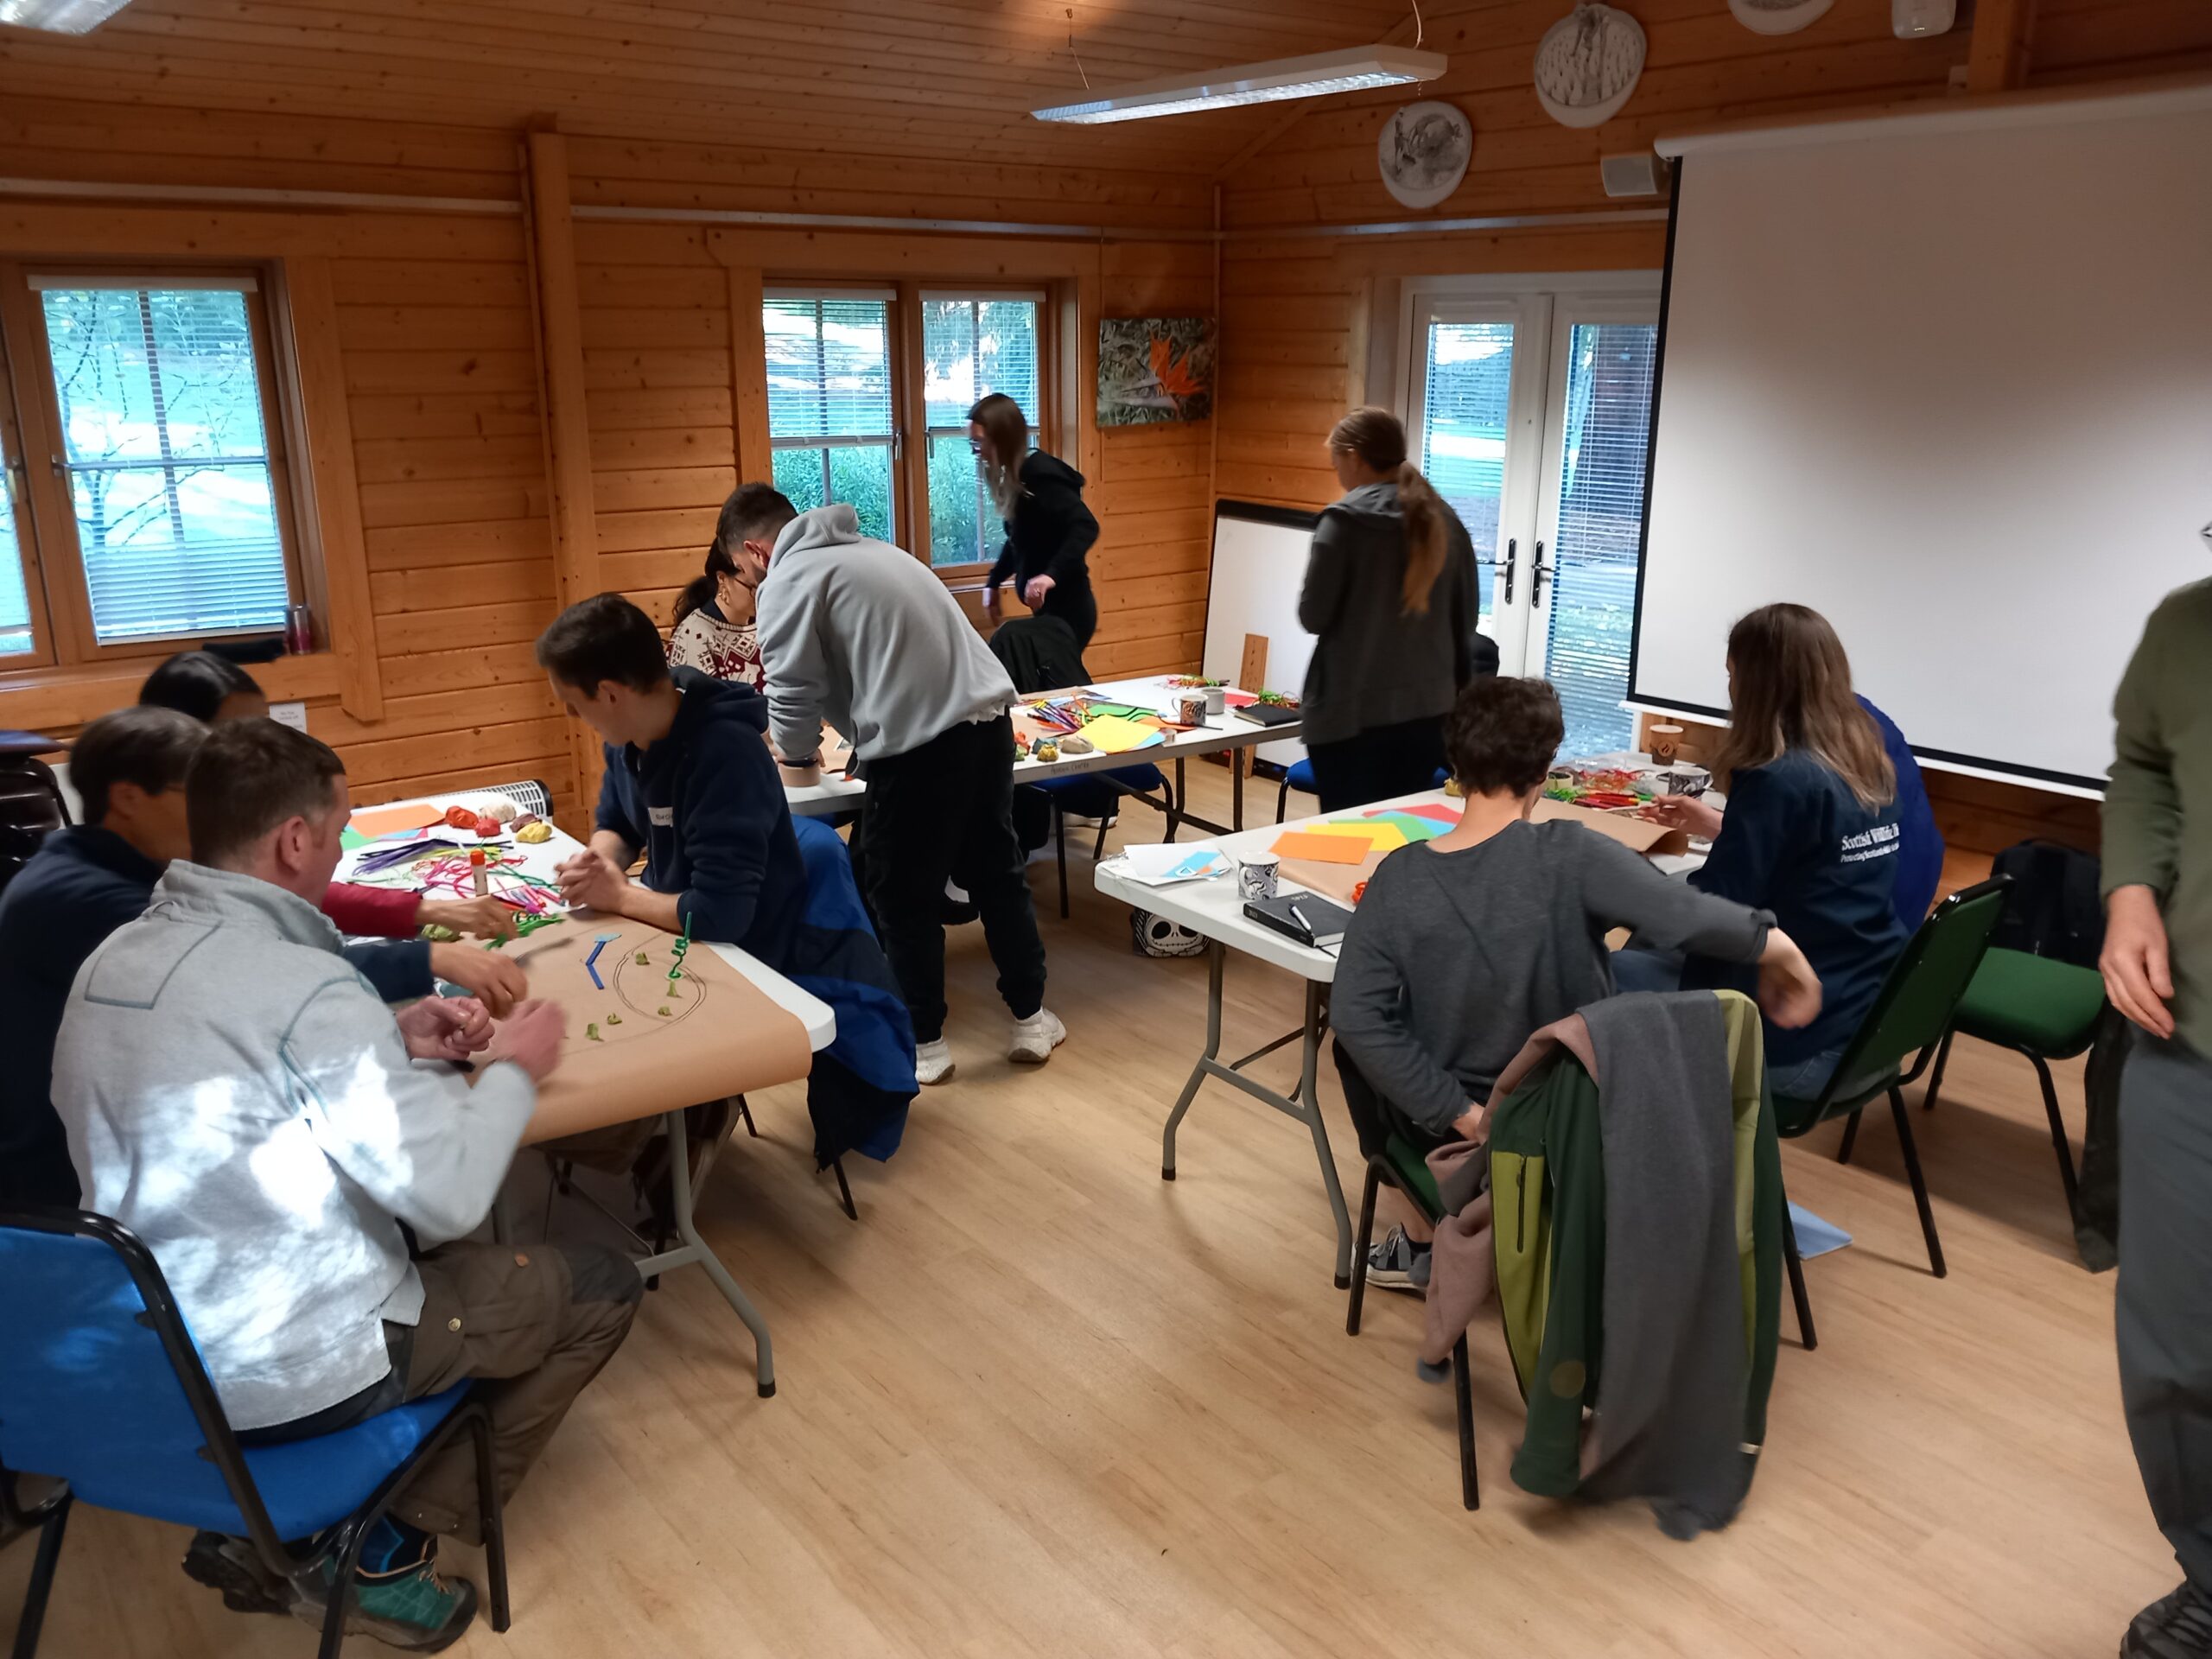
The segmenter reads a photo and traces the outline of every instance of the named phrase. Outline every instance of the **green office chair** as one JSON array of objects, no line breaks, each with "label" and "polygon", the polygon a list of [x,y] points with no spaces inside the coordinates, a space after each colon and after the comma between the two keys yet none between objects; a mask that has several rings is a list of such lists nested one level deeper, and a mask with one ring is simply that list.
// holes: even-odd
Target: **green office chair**
[{"label": "green office chair", "polygon": [[2094,969],[2008,949],[1990,949],[1957,1008],[1938,1053],[1923,1104],[1929,1110],[1935,1106],[1955,1035],[1963,1034],[2020,1053],[2034,1065],[2038,1079],[2070,1217],[2076,1210],[2077,1173],[2049,1063],[2076,1058],[2091,1047],[2107,1002],[2103,980]]},{"label": "green office chair", "polygon": [[[1940,903],[1901,953],[1822,1093],[1811,1099],[1775,1096],[1777,1132],[1783,1138],[1801,1137],[1822,1122],[1844,1115],[1849,1118],[1838,1160],[1847,1162],[1864,1107],[1887,1094],[1935,1277],[1946,1277],[1947,1270],[1901,1090],[1921,1076],[1934,1058],[1983,958],[2011,882],[2001,875],[1956,893]],[[1802,1336],[1808,1349],[1815,1339],[1802,1265],[1793,1248],[1786,1257]]]}]

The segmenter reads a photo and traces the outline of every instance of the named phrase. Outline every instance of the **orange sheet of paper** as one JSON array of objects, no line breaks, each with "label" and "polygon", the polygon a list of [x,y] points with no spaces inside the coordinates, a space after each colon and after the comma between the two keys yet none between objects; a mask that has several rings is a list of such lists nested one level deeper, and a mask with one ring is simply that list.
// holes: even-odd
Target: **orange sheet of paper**
[{"label": "orange sheet of paper", "polygon": [[1368,843],[1373,851],[1388,852],[1406,845],[1408,838],[1396,825],[1389,823],[1332,823],[1316,825],[1300,833],[1338,836]]},{"label": "orange sheet of paper", "polygon": [[1272,854],[1278,859],[1292,859],[1326,864],[1356,864],[1363,862],[1371,850],[1371,844],[1361,839],[1340,835],[1321,835],[1310,832],[1293,831],[1282,835],[1273,846]]},{"label": "orange sheet of paper", "polygon": [[371,838],[440,823],[444,820],[441,808],[423,801],[359,810],[352,815],[349,826],[358,834]]}]

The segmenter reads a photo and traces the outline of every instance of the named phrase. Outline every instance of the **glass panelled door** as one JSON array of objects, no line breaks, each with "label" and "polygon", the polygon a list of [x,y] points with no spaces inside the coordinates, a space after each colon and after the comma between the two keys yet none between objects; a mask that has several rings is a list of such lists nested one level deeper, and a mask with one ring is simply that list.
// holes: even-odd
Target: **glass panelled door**
[{"label": "glass panelled door", "polygon": [[1632,719],[1618,706],[1626,690],[1656,340],[1656,300],[1532,293],[1497,300],[1437,302],[1416,312],[1408,414],[1418,463],[1466,524],[1479,566],[1482,629],[1498,643],[1503,672],[1549,677],[1560,693],[1568,729],[1563,753],[1573,756],[1627,747]]},{"label": "glass panelled door", "polygon": [[1574,756],[1627,749],[1633,740],[1633,716],[1618,706],[1626,693],[1650,428],[1657,329],[1649,306],[1561,302],[1557,309],[1539,518],[1528,672],[1543,672],[1559,692],[1567,729],[1563,753]]}]

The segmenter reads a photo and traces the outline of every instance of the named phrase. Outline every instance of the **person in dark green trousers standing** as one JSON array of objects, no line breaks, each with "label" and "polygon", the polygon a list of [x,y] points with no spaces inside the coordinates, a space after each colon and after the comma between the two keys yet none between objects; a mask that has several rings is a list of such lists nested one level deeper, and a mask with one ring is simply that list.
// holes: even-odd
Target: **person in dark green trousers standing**
[{"label": "person in dark green trousers standing", "polygon": [[2131,1054],[2121,1086],[2121,1212],[2116,1332],[2125,1414],[2151,1506],[2185,1574],[2180,1587],[2136,1617],[2121,1643],[2122,1659],[2212,1659],[2212,581],[2176,590],[2153,613],[2116,696],[2116,753],[2102,814],[2102,876],[2107,925],[2101,966],[2112,1002],[2148,1036]]}]

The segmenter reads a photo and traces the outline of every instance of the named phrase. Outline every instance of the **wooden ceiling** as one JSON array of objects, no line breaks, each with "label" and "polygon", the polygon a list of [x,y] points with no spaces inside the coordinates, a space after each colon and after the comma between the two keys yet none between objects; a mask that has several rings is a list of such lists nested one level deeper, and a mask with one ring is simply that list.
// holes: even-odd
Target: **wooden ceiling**
[{"label": "wooden ceiling", "polygon": [[1027,161],[1209,175],[1282,118],[1266,107],[1094,129],[1049,127],[1027,118],[1032,105],[1081,88],[1076,53],[1093,86],[1376,41],[1408,20],[1403,0],[137,0],[91,35],[73,38],[0,28],[0,93],[154,105],[514,130],[544,114],[575,133],[992,164]]}]

